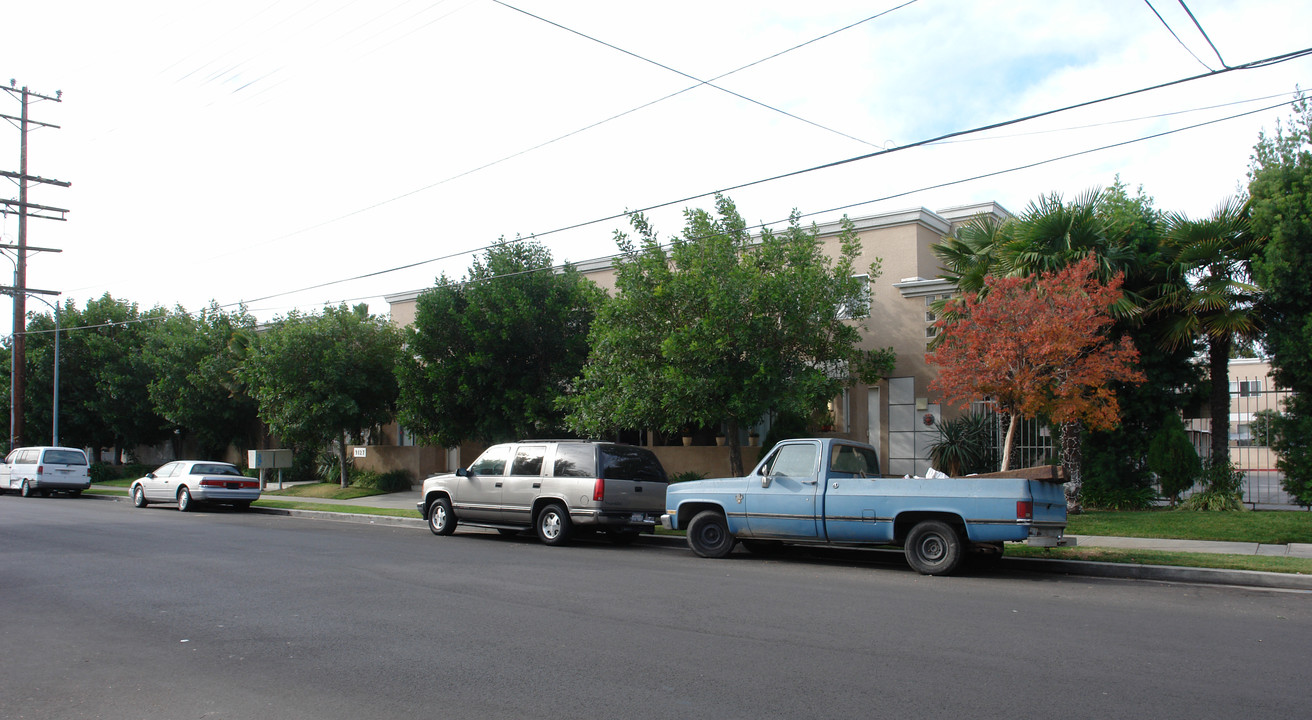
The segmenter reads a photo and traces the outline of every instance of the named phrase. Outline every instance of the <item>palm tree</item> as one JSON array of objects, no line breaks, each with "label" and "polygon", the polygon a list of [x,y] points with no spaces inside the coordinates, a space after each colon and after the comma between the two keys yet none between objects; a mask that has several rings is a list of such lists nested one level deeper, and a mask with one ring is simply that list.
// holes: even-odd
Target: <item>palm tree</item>
[{"label": "palm tree", "polygon": [[1249,210],[1246,198],[1230,198],[1220,204],[1209,219],[1193,220],[1182,214],[1168,214],[1168,242],[1165,250],[1170,269],[1170,276],[1150,309],[1164,320],[1163,342],[1169,349],[1187,345],[1202,336],[1208,345],[1208,367],[1211,383],[1209,410],[1211,421],[1211,458],[1215,461],[1228,457],[1230,403],[1228,365],[1230,354],[1236,343],[1250,341],[1260,336],[1261,322],[1254,307],[1261,291],[1252,281],[1252,260],[1262,253],[1263,241],[1249,232]]}]

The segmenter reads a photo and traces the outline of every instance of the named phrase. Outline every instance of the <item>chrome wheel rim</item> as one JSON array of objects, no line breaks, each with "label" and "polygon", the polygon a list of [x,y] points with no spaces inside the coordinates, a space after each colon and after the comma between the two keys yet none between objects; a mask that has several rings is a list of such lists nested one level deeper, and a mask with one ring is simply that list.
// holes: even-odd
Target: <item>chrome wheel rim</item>
[{"label": "chrome wheel rim", "polygon": [[541,523],[541,527],[543,535],[551,539],[558,537],[561,531],[561,520],[559,515],[554,512],[548,512],[543,517]]}]

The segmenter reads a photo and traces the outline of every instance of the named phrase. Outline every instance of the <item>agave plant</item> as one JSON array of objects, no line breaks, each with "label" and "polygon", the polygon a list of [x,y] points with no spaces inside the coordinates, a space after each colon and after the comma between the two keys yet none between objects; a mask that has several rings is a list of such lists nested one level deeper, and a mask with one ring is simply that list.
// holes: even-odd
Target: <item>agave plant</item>
[{"label": "agave plant", "polygon": [[938,424],[939,439],[930,446],[929,457],[935,468],[952,476],[962,476],[972,473],[993,471],[998,463],[994,433],[995,418],[991,413],[973,412]]}]

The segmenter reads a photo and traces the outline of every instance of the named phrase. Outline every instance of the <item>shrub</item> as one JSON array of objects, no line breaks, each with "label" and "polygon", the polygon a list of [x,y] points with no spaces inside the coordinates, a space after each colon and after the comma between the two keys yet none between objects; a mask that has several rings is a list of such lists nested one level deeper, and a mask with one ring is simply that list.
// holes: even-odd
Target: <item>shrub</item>
[{"label": "shrub", "polygon": [[1181,418],[1172,412],[1165,416],[1162,426],[1154,436],[1149,446],[1147,461],[1149,469],[1157,475],[1163,496],[1167,498],[1171,506],[1175,506],[1181,493],[1193,486],[1202,470],[1202,464],[1186,433]]},{"label": "shrub", "polygon": [[1157,497],[1157,493],[1150,487],[1115,487],[1102,484],[1092,485],[1083,485],[1082,502],[1087,509],[1094,509],[1123,511],[1144,510],[1150,508]]},{"label": "shrub", "polygon": [[686,472],[676,473],[669,476],[669,481],[671,484],[675,483],[691,481],[704,479],[706,476],[695,471],[684,471]]},{"label": "shrub", "polygon": [[1186,509],[1204,511],[1241,511],[1246,509],[1242,502],[1241,492],[1244,478],[1243,472],[1235,468],[1229,458],[1214,459],[1208,463],[1203,473],[1204,490],[1191,496],[1181,505]]},{"label": "shrub", "polygon": [[88,473],[91,483],[97,483],[110,480],[125,479],[135,479],[141,477],[157,468],[160,465],[131,464],[117,465],[101,462],[94,462],[88,468]]},{"label": "shrub", "polygon": [[108,463],[99,462],[91,464],[88,469],[88,475],[91,482],[96,483],[103,482],[108,480],[117,479],[117,474]]},{"label": "shrub", "polygon": [[351,486],[376,490],[387,493],[409,491],[412,486],[412,478],[409,471],[401,469],[380,473],[368,471],[352,471]]}]

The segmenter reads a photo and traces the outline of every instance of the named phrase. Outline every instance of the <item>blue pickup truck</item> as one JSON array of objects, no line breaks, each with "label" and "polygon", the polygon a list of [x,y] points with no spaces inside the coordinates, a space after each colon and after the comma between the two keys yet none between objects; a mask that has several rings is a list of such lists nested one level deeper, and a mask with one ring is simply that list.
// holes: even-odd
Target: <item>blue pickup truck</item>
[{"label": "blue pickup truck", "polygon": [[902,545],[909,564],[921,574],[942,575],[956,571],[968,554],[1000,558],[1004,541],[1021,541],[1047,547],[1072,544],[1065,536],[1066,508],[1063,487],[1057,482],[1018,478],[884,478],[880,474],[877,452],[871,445],[837,438],[784,440],[775,446],[748,477],[700,480],[669,485],[662,522],[667,529],[685,529],[689,547],[702,558],[726,557],[739,541],[752,552],[766,552],[786,542],[840,546]]}]

